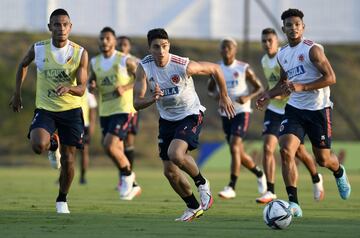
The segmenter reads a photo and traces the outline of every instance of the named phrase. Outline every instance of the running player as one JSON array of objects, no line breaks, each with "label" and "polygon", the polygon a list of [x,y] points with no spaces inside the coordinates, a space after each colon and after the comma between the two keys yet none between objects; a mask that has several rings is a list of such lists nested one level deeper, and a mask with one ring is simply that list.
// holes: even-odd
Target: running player
[{"label": "running player", "polygon": [[82,97],[82,107],[84,122],[84,127],[83,146],[83,150],[81,150],[80,165],[80,174],[79,183],[83,185],[87,183],[86,174],[89,164],[89,145],[93,134],[95,129],[95,125],[97,112],[97,102],[95,96],[86,89],[84,94]]},{"label": "running player", "polygon": [[130,200],[141,193],[141,189],[139,186],[133,186],[135,175],[132,171],[130,163],[124,152],[124,140],[128,134],[129,124],[134,110],[133,105],[133,79],[129,75],[134,74],[136,69],[136,62],[131,58],[127,57],[115,49],[116,43],[115,31],[109,27],[105,27],[100,31],[99,42],[101,53],[91,59],[91,74],[89,79],[92,90],[96,87],[99,89],[99,107],[100,121],[103,138],[103,146],[107,154],[112,160],[118,169],[119,173],[120,187],[119,191],[121,200]]},{"label": "running player", "polygon": [[[157,28],[149,31],[147,35],[150,55],[143,58],[136,71],[136,78],[134,88],[134,105],[137,110],[143,109],[155,103],[160,114],[158,143],[159,147],[159,154],[163,164],[165,175],[175,192],[183,199],[186,204],[187,208],[182,216],[176,219],[176,221],[190,221],[202,215],[204,210],[208,209],[212,206],[213,198],[211,194],[209,181],[202,176],[194,160],[187,152],[194,149],[198,146],[198,138],[202,125],[203,113],[205,109],[200,103],[198,96],[195,90],[192,75],[206,75],[213,74],[218,84],[219,90],[219,103],[221,110],[224,110],[227,116],[234,117],[234,109],[231,101],[227,94],[224,77],[219,66],[208,62],[197,62],[169,53],[170,47],[170,43],[167,32],[163,29]],[[193,193],[190,184],[184,172],[189,175],[194,181],[200,194],[200,205]]]},{"label": "running player", "polygon": [[302,217],[302,211],[299,205],[297,193],[297,179],[298,177],[296,165],[294,159],[296,152],[306,133],[312,144],[312,148],[317,162],[320,166],[325,167],[333,172],[340,195],[342,199],[348,199],[351,192],[351,188],[344,168],[334,156],[331,156],[331,149],[332,128],[331,113],[333,104],[330,100],[330,85],[336,84],[336,79],[335,74],[325,54],[322,46],[310,40],[303,38],[304,27],[303,14],[299,9],[289,9],[282,13],[281,18],[283,22],[283,31],[286,35],[288,42],[277,54],[277,59],[280,66],[280,81],[275,87],[261,95],[257,101],[257,107],[262,108],[269,99],[281,95],[290,95],[289,100],[285,108],[285,114],[280,126],[280,137],[279,142],[282,161],[282,167],[283,177],[286,187],[290,204],[290,209],[294,217]]},{"label": "running player", "polygon": [[[74,169],[76,148],[82,148],[83,122],[81,106],[81,97],[84,93],[86,86],[87,75],[88,57],[86,50],[82,47],[68,40],[72,25],[69,15],[65,9],[57,9],[51,13],[48,27],[51,33],[51,39],[40,41],[32,45],[19,65],[16,77],[16,89],[11,104],[14,111],[19,112],[22,107],[21,94],[21,87],[23,82],[26,78],[28,67],[33,60],[37,66],[36,107],[33,119],[29,131],[29,136],[32,149],[35,153],[40,154],[49,150],[49,159],[54,167],[59,168],[61,163],[61,169],[59,183],[59,192],[56,202],[56,209],[57,213],[70,213],[67,202],[67,197],[74,175]],[[58,137],[54,132],[58,129]]]},{"label": "running player", "polygon": [[[220,112],[224,132],[230,148],[231,156],[230,181],[224,189],[218,193],[219,196],[226,199],[231,199],[236,197],[235,187],[240,171],[241,164],[251,171],[257,177],[258,191],[261,194],[265,193],[266,189],[266,177],[262,170],[255,164],[253,160],[245,151],[243,143],[243,138],[245,137],[249,124],[249,117],[252,110],[250,105],[251,99],[257,96],[262,91],[262,85],[249,65],[236,59],[237,47],[237,42],[231,38],[225,38],[220,45],[220,52],[223,60],[219,63],[224,74],[228,93],[234,104],[236,115],[234,118],[229,119],[224,112]],[[209,81],[208,88],[211,95],[217,95],[216,83],[212,77]],[[251,92],[248,83],[252,86],[253,90]]]},{"label": "running player", "polygon": [[[270,100],[270,102],[265,112],[263,132],[263,138],[264,142],[263,149],[263,165],[267,181],[267,192],[260,197],[256,199],[256,202],[261,203],[267,203],[277,198],[275,191],[275,169],[276,163],[274,155],[275,150],[278,143],[279,128],[284,114],[284,110],[288,97],[277,96],[276,98]],[[261,62],[268,85],[267,90],[268,90],[276,85],[280,78],[280,67],[277,62],[276,57],[278,50],[278,38],[274,29],[270,28],[267,28],[262,31],[261,41],[262,39],[262,47],[266,54],[262,57]],[[302,140],[301,143],[296,153],[296,157],[302,161],[309,171],[312,179],[314,198],[317,202],[324,198],[324,193],[323,182],[321,174],[318,174],[315,162],[311,155],[306,150]]]}]

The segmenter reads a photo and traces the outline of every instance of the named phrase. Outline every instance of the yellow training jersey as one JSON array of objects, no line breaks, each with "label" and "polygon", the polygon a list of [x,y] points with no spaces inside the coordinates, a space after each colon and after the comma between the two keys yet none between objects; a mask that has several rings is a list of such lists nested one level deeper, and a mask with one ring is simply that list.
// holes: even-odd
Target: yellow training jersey
[{"label": "yellow training jersey", "polygon": [[[269,88],[270,89],[274,87],[280,79],[280,67],[277,61],[277,60],[276,56],[272,58],[270,58],[266,53],[262,58],[261,62],[262,66]],[[269,109],[277,113],[284,114],[284,109],[287,102],[288,101],[288,97],[281,99],[271,99],[267,109]]]},{"label": "yellow training jersey", "polygon": [[100,116],[107,116],[115,114],[124,113],[132,113],[136,112],[133,106],[133,89],[126,90],[122,96],[118,96],[117,87],[126,85],[134,81],[134,79],[128,75],[126,64],[126,57],[121,52],[116,51],[111,67],[105,71],[101,65],[102,55],[95,56],[92,62],[92,69],[95,74],[97,83],[97,87],[99,88],[99,112]]},{"label": "yellow training jersey", "polygon": [[56,61],[51,51],[51,39],[43,41],[37,42],[34,47],[43,48],[44,52],[44,56],[41,68],[37,67],[36,99],[36,108],[44,109],[49,111],[58,112],[81,107],[81,97],[72,95],[68,93],[62,96],[58,96],[56,93],[56,88],[58,85],[75,86],[77,85],[76,74],[78,68],[80,64],[81,55],[83,48],[73,42],[69,42],[69,47],[72,47],[73,52],[72,56],[68,58],[66,63],[62,64]]}]

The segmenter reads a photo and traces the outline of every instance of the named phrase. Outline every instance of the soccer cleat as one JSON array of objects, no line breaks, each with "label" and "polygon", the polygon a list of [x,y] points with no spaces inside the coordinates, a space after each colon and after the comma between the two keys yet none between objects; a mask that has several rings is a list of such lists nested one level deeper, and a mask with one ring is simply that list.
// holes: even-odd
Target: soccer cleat
[{"label": "soccer cleat", "polygon": [[267,182],[265,174],[264,175],[264,172],[262,176],[257,178],[258,191],[260,194],[264,194],[267,190],[267,185],[266,181]]},{"label": "soccer cleat", "polygon": [[135,197],[140,195],[142,191],[141,187],[137,185],[138,186],[133,186],[132,189],[128,195],[127,195],[119,198],[122,200],[131,200]]},{"label": "soccer cleat", "polygon": [[206,180],[206,183],[198,186],[198,190],[200,194],[201,208],[205,211],[209,209],[212,206],[213,202],[213,198],[211,194],[210,188],[210,184],[208,180]]},{"label": "soccer cleat", "polygon": [[321,174],[318,174],[318,175],[320,179],[320,181],[314,184],[313,185],[313,192],[314,198],[316,201],[320,201],[324,199],[324,192],[323,183],[323,179]]},{"label": "soccer cleat", "polygon": [[135,175],[132,171],[131,174],[128,176],[121,176],[120,180],[121,180],[120,188],[119,193],[120,193],[120,197],[125,197],[130,194],[131,191],[133,187],[133,183],[135,179]]},{"label": "soccer cleat", "polygon": [[86,185],[87,183],[87,182],[86,178],[82,177],[79,179],[79,184],[82,185]]},{"label": "soccer cleat", "polygon": [[228,199],[232,199],[236,197],[236,193],[233,188],[229,186],[225,186],[223,190],[218,193],[218,194],[221,198]]},{"label": "soccer cleat", "polygon": [[70,212],[68,208],[68,206],[67,202],[56,202],[56,210],[58,214],[69,214]]},{"label": "soccer cleat", "polygon": [[58,144],[58,148],[54,151],[49,150],[48,153],[48,158],[50,162],[52,168],[57,169],[59,169],[61,166],[60,160],[61,156],[60,151],[60,141],[58,135],[54,133],[52,136],[52,139],[56,140]]},{"label": "soccer cleat", "polygon": [[351,193],[351,186],[348,180],[345,169],[342,165],[339,166],[341,166],[343,170],[343,174],[342,177],[338,178],[336,178],[336,182],[340,196],[341,196],[341,198],[345,200],[349,198]]},{"label": "soccer cleat", "polygon": [[291,213],[293,216],[294,217],[302,217],[302,210],[298,204],[294,202],[289,202],[289,209]]},{"label": "soccer cleat", "polygon": [[198,207],[200,208],[195,209],[187,208],[182,216],[176,219],[175,220],[175,221],[190,222],[194,219],[200,217],[204,212],[201,206]]},{"label": "soccer cleat", "polygon": [[270,191],[268,191],[261,196],[262,197],[256,198],[256,201],[257,203],[266,204],[274,200],[274,199],[278,199],[277,198],[276,194],[274,194]]}]

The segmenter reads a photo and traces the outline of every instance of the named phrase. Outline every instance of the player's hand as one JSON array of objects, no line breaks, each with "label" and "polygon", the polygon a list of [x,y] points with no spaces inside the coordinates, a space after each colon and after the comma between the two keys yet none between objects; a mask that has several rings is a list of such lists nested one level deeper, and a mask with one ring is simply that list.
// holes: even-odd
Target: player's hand
[{"label": "player's hand", "polygon": [[56,94],[59,96],[63,96],[64,95],[70,91],[70,88],[66,86],[62,85],[58,85],[55,90],[56,90]]},{"label": "player's hand", "polygon": [[270,96],[268,92],[266,91],[264,92],[258,96],[257,100],[256,101],[256,108],[259,110],[263,110],[264,106],[267,104],[270,99]]},{"label": "player's hand", "polygon": [[219,107],[221,111],[221,112],[225,112],[226,114],[229,119],[235,117],[235,115],[236,115],[234,106],[229,96],[225,96],[227,97],[220,97],[219,100]]},{"label": "player's hand", "polygon": [[238,96],[237,102],[241,104],[243,104],[250,100],[250,97],[248,96],[240,96],[239,98]]},{"label": "player's hand", "polygon": [[19,111],[23,108],[22,103],[22,99],[20,95],[15,93],[11,98],[9,104],[9,105],[15,113],[16,112],[21,112]]},{"label": "player's hand", "polygon": [[123,94],[124,94],[126,90],[125,91],[124,87],[120,86],[118,86],[116,90],[116,91],[119,96],[123,96]]},{"label": "player's hand", "polygon": [[153,99],[156,101],[158,101],[160,98],[161,97],[164,95],[163,91],[161,91],[161,90],[158,83],[157,82],[153,91]]}]

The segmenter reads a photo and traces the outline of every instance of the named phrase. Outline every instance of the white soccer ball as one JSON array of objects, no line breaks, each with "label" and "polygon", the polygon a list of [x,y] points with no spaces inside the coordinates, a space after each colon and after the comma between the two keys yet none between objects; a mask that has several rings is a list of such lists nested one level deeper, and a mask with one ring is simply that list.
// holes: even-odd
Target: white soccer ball
[{"label": "white soccer ball", "polygon": [[284,229],[290,225],[292,219],[292,215],[289,209],[289,203],[285,201],[276,199],[278,200],[274,200],[266,205],[263,211],[263,217],[265,222],[270,228],[275,229]]}]

